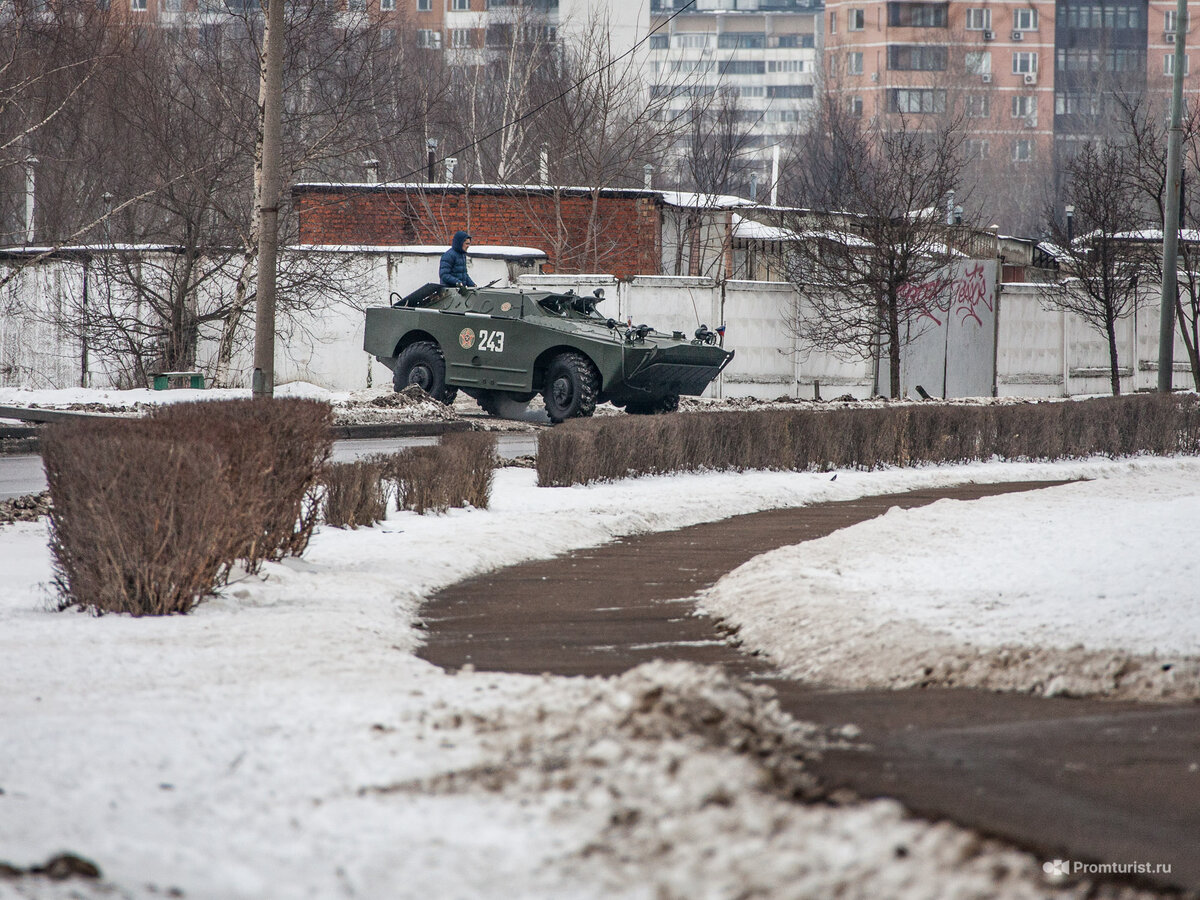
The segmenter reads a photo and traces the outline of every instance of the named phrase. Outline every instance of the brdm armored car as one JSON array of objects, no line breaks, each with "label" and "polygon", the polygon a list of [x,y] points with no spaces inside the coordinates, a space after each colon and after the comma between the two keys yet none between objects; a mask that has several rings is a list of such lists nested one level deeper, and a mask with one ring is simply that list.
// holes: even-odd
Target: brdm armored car
[{"label": "brdm armored car", "polygon": [[621,323],[596,311],[603,294],[583,295],[504,288],[451,288],[428,284],[402,298],[393,292],[391,306],[367,308],[364,349],[393,370],[396,390],[416,384],[432,396],[449,404],[461,389],[494,416],[509,402],[525,404],[541,393],[551,422],[592,415],[597,402],[610,402],[635,415],[674,411],[681,395],[700,395],[734,356],[719,345],[723,330],[701,326],[689,340],[683,332],[661,333],[648,326]]}]

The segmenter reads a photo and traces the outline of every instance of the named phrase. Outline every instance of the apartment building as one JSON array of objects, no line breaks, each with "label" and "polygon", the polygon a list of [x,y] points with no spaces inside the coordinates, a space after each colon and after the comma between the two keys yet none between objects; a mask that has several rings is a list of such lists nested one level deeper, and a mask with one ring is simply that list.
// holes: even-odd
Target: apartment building
[{"label": "apartment building", "polygon": [[701,0],[689,6],[685,0],[652,0],[647,72],[655,95],[670,97],[669,109],[676,115],[687,115],[699,103],[723,93],[736,101],[737,113],[749,131],[746,145],[757,157],[765,186],[774,147],[793,135],[813,106],[818,78],[820,7],[818,0]]},{"label": "apartment building", "polygon": [[[854,114],[924,116],[960,109],[972,130],[968,148],[976,157],[1014,163],[1051,162],[1053,153],[1070,152],[1072,143],[1103,132],[1114,95],[1137,96],[1169,94],[1174,61],[1175,3],[1170,0],[952,0],[947,2],[828,0],[825,13],[825,72],[830,86]],[[1193,94],[1200,86],[1189,74],[1184,89]]]}]

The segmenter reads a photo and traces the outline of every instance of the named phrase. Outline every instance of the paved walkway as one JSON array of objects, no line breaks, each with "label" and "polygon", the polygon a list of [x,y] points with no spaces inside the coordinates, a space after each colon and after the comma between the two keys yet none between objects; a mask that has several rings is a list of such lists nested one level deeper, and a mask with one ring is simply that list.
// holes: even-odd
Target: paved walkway
[{"label": "paved walkway", "polygon": [[611,675],[656,658],[722,665],[735,674],[770,682],[795,717],[831,726],[854,723],[862,729],[861,748],[827,753],[818,772],[830,790],[844,786],[865,797],[891,796],[924,817],[947,818],[1033,851],[1044,858],[1109,863],[1170,864],[1171,874],[1150,874],[1134,880],[1147,885],[1200,891],[1200,758],[1200,706],[1156,705],[1042,698],[965,690],[830,692],[780,679],[763,660],[743,653],[726,640],[712,620],[694,615],[692,596],[743,562],[769,550],[811,539],[881,514],[893,506],[916,507],[946,497],[963,499],[1052,486],[1041,482],[962,486],[753,514],[665,533],[633,537],[553,559],[522,564],[453,585],[433,597],[422,610],[429,637],[421,656],[452,670],[470,662],[479,670],[572,675]]}]

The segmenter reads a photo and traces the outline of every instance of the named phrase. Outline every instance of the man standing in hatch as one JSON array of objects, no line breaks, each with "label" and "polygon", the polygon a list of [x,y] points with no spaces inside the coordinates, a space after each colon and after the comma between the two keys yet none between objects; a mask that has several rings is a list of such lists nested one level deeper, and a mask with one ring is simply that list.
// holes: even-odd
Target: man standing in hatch
[{"label": "man standing in hatch", "polygon": [[443,286],[458,287],[476,287],[467,270],[467,259],[466,252],[469,248],[471,243],[471,236],[465,231],[460,230],[454,234],[451,247],[442,255],[440,263],[440,282]]}]

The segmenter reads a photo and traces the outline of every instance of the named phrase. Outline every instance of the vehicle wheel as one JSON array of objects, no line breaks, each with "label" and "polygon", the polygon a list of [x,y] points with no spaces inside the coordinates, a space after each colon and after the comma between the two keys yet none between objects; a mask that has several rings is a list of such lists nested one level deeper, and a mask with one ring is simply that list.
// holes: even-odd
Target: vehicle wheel
[{"label": "vehicle wheel", "polygon": [[502,413],[500,412],[501,396],[491,391],[480,391],[476,398],[478,404],[482,410],[490,416],[495,417],[502,417]]},{"label": "vehicle wheel", "polygon": [[457,388],[446,387],[446,368],[443,353],[436,343],[429,341],[419,341],[408,346],[398,357],[394,370],[393,386],[397,392],[411,385],[417,385],[432,397],[446,404],[452,403],[457,394]]},{"label": "vehicle wheel", "polygon": [[580,353],[569,351],[556,356],[548,367],[543,394],[547,414],[552,422],[557,424],[570,418],[592,416],[600,386],[600,376],[592,363]]},{"label": "vehicle wheel", "polygon": [[670,394],[652,401],[633,401],[626,404],[625,409],[627,413],[635,415],[649,415],[676,412],[679,407],[679,394]]},{"label": "vehicle wheel", "polygon": [[523,400],[506,392],[492,391],[480,391],[476,396],[477,403],[490,416],[507,419],[520,419],[525,413],[527,408],[528,400]]}]

